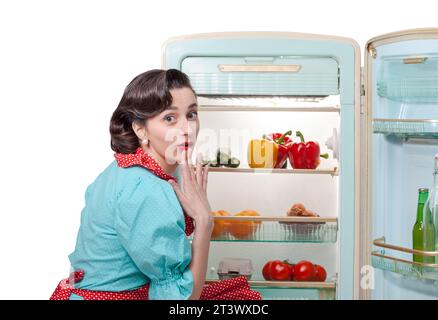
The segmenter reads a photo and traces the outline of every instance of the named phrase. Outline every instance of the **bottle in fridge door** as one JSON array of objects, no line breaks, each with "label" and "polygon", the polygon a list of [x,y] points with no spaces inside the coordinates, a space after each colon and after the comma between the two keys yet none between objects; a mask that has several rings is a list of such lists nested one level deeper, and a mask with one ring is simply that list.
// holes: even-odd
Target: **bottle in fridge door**
[{"label": "bottle in fridge door", "polygon": [[[412,232],[413,249],[423,251],[435,251],[435,243],[436,233],[435,228],[432,217],[432,213],[429,206],[429,203],[425,204],[429,197],[429,190],[426,188],[420,188],[418,196],[418,205],[416,219]],[[435,263],[435,257],[431,256],[425,256],[413,253],[413,261],[417,262],[428,263]]]},{"label": "bottle in fridge door", "polygon": [[[249,281],[253,289],[259,291],[264,299],[352,299],[358,297],[357,281],[358,267],[358,228],[356,216],[359,210],[359,86],[355,85],[360,81],[360,51],[356,41],[346,38],[290,33],[260,32],[232,32],[183,36],[168,40],[163,47],[163,67],[179,69],[187,74],[198,97],[198,108],[201,127],[194,153],[202,152],[210,164],[208,194],[215,222],[210,248],[207,277],[208,282],[219,281],[224,275],[224,261],[245,261],[253,267]],[[233,276],[242,273],[230,269]]]},{"label": "bottle in fridge door", "polygon": [[[434,158],[433,167],[433,183],[431,191],[425,205],[431,213],[432,217],[431,218],[433,222],[435,231],[435,247],[430,251],[434,251],[438,252],[438,154],[436,154]],[[435,262],[438,263],[438,257],[437,255]]]}]

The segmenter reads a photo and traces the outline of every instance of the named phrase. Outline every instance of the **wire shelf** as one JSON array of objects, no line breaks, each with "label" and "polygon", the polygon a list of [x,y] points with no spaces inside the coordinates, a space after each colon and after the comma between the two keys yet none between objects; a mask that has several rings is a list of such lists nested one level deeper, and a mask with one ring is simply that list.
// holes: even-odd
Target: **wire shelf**
[{"label": "wire shelf", "polygon": [[317,243],[335,243],[337,239],[338,224],[336,218],[304,217],[266,217],[244,216],[214,216],[216,234],[212,236],[211,241],[254,242],[294,242]]},{"label": "wire shelf", "polygon": [[[409,259],[399,257],[400,254],[414,254],[424,256],[429,256],[438,258],[438,252],[430,252],[410,249],[385,243],[385,238],[381,237],[373,241],[374,245],[383,249],[375,250],[371,252],[372,258],[372,265],[377,268],[399,274],[416,279],[435,280],[438,285],[438,263],[428,263],[416,262]],[[386,249],[395,251],[396,255],[387,253]]]}]

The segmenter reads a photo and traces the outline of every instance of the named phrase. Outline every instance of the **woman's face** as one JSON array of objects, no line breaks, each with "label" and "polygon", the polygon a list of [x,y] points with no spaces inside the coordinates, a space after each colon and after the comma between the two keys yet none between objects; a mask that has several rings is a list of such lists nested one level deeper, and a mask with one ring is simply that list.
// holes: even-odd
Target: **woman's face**
[{"label": "woman's face", "polygon": [[170,90],[172,97],[172,104],[165,110],[156,116],[146,121],[146,134],[149,141],[148,145],[144,149],[160,161],[162,166],[169,168],[175,167],[181,160],[181,153],[185,150],[190,158],[199,132],[198,106],[196,97],[190,88],[179,88]]}]

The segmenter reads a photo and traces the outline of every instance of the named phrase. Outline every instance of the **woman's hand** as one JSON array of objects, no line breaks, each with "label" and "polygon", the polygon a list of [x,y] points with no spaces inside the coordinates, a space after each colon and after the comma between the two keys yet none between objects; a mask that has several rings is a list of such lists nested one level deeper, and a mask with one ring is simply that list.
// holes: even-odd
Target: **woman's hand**
[{"label": "woman's hand", "polygon": [[211,213],[211,209],[206,195],[207,189],[208,170],[209,166],[208,163],[203,169],[201,155],[197,155],[196,174],[188,163],[186,151],[182,155],[182,160],[180,165],[181,189],[175,181],[169,180],[182,206],[187,214],[195,220],[196,226],[192,243],[192,259],[189,267],[193,275],[193,288],[192,293],[189,299],[198,299],[201,295],[204,286],[207,269],[210,242],[213,225],[213,217]]},{"label": "woman's hand", "polygon": [[169,182],[172,186],[182,206],[187,214],[194,219],[197,225],[204,224],[211,228],[213,224],[213,218],[211,214],[211,208],[207,198],[207,193],[208,171],[209,167],[208,163],[203,169],[202,164],[202,155],[198,153],[196,164],[196,174],[193,170],[188,162],[187,153],[183,151],[180,165],[181,187],[173,180],[169,180]]}]

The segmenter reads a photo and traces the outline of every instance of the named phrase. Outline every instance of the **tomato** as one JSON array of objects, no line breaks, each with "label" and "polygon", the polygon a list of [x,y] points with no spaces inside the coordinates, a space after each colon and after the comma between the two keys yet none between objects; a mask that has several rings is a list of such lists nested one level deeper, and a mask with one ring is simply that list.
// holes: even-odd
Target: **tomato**
[{"label": "tomato", "polygon": [[272,279],[275,280],[283,281],[285,280],[289,280],[290,274],[290,270],[289,266],[285,263],[281,261],[277,260],[272,263],[270,270]]},{"label": "tomato", "polygon": [[292,281],[294,280],[294,272],[295,264],[292,263],[288,260],[284,260],[283,262],[288,265],[289,271],[289,280]]},{"label": "tomato", "polygon": [[290,278],[291,281],[294,281],[295,279],[295,264],[289,264]]},{"label": "tomato", "polygon": [[305,260],[298,262],[294,267],[294,280],[297,281],[312,281],[314,280],[315,272],[315,268],[314,266],[311,262]]},{"label": "tomato", "polygon": [[315,268],[314,281],[318,281],[322,282],[326,280],[327,274],[325,269],[320,265],[314,265]]},{"label": "tomato", "polygon": [[290,269],[289,265],[279,260],[273,260],[275,261],[271,261],[267,262],[263,268],[262,273],[265,279],[267,280],[286,281],[290,279]]},{"label": "tomato", "polygon": [[273,261],[270,261],[264,265],[262,272],[264,279],[269,281],[272,280],[270,270],[272,262]]}]

